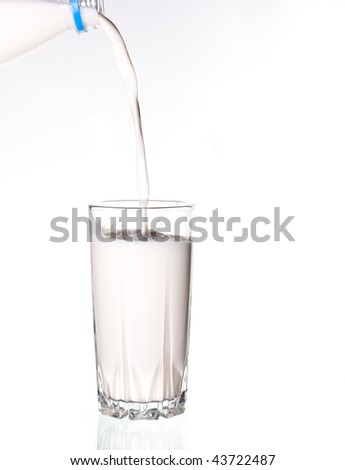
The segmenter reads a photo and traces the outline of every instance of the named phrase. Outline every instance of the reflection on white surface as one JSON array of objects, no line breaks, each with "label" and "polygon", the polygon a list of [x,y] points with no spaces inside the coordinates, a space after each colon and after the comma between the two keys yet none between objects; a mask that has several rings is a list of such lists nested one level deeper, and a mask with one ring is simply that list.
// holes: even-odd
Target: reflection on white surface
[{"label": "reflection on white surface", "polygon": [[97,450],[183,450],[188,448],[187,443],[187,423],[185,415],[183,415],[168,419],[160,419],[157,421],[140,421],[120,420],[101,415],[100,414],[98,424]]}]

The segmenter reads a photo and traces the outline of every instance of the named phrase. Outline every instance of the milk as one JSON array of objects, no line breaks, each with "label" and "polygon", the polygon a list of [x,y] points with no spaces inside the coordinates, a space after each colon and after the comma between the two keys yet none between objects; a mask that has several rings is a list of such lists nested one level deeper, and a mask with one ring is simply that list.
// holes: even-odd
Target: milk
[{"label": "milk", "polygon": [[117,66],[122,83],[126,92],[128,101],[131,111],[134,126],[137,154],[136,161],[138,198],[143,208],[147,205],[149,198],[149,181],[147,167],[144,141],[142,129],[140,109],[138,95],[138,87],[136,74],[130,58],[124,41],[120,33],[115,25],[110,20],[99,14],[99,24],[110,40],[112,47],[114,60]]},{"label": "milk", "polygon": [[[146,242],[135,240],[131,242],[118,237],[110,242],[100,241],[93,235],[92,244],[92,272],[99,403],[101,411],[112,416],[123,417],[128,414],[134,419],[155,419],[160,415],[168,417],[183,412],[185,399],[188,346],[190,288],[191,244],[186,238],[179,241],[171,237],[165,241],[158,242],[149,236]],[[137,187],[140,206],[144,208],[143,217],[147,215],[146,209],[149,199],[149,184],[138,97],[137,79],[125,44],[117,28],[106,18],[100,15],[99,24],[111,41],[113,53],[132,113],[137,147]],[[150,235],[146,223],[141,230],[146,235]]]},{"label": "milk", "polygon": [[112,400],[128,402],[146,402],[170,400],[180,395],[185,389],[185,370],[187,362],[191,243],[187,240],[175,241],[171,238],[163,242],[158,242],[151,239],[146,242],[138,241],[130,242],[120,239],[109,242],[102,242],[93,237],[92,246],[92,273],[95,319],[95,339],[97,347],[97,357],[99,393]]}]

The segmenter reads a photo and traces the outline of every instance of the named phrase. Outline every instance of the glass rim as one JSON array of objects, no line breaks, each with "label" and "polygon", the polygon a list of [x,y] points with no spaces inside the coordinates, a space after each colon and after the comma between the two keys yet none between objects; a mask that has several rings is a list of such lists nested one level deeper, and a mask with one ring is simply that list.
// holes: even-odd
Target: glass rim
[{"label": "glass rim", "polygon": [[149,200],[147,206],[142,205],[139,200],[131,199],[127,199],[125,200],[111,200],[103,201],[95,203],[90,203],[89,206],[90,209],[96,208],[117,209],[145,209],[149,210],[160,209],[170,209],[193,208],[195,204],[183,201],[169,200]]}]

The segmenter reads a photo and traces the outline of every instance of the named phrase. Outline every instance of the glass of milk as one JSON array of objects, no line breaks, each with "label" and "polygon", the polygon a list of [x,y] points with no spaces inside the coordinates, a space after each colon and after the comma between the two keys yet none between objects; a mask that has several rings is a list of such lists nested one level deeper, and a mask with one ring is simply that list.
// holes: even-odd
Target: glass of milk
[{"label": "glass of milk", "polygon": [[161,416],[170,417],[183,413],[185,408],[187,385],[187,368],[190,318],[191,270],[192,247],[189,224],[193,208],[190,204],[172,201],[151,201],[145,206],[137,201],[110,201],[90,205],[90,214],[92,229],[91,249],[94,320],[99,408],[102,414],[119,418],[142,419],[157,419]]}]

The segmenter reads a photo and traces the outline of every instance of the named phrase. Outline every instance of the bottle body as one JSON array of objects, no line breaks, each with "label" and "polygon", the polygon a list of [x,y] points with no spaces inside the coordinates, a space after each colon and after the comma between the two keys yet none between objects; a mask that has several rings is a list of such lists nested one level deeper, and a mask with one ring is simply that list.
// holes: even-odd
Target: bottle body
[{"label": "bottle body", "polygon": [[[72,8],[69,2],[39,1],[18,1],[0,1],[0,17],[1,21],[0,30],[0,63],[10,60],[46,42],[67,30],[76,30],[76,26]],[[96,8],[89,6],[81,6],[80,11],[84,25],[86,30],[93,27],[97,27],[98,23],[98,14]]]}]

